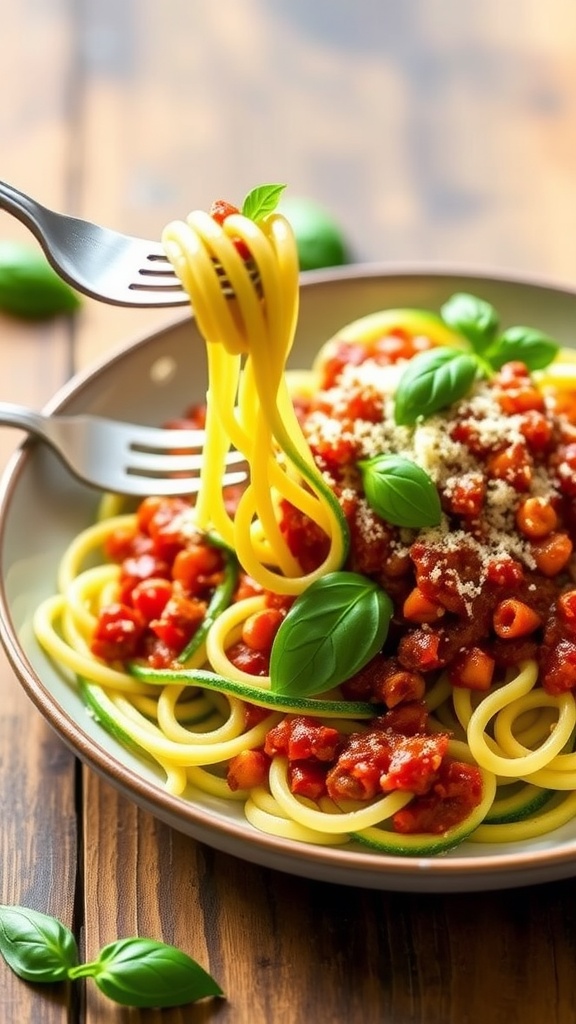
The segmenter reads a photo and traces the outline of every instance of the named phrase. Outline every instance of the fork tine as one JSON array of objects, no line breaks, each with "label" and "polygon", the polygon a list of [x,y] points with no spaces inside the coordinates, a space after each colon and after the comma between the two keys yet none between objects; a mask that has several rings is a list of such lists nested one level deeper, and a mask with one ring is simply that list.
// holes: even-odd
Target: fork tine
[{"label": "fork tine", "polygon": [[[151,495],[172,497],[181,496],[190,496],[199,492],[200,484],[200,477],[186,475],[173,477],[133,474],[127,471],[125,475],[126,487],[124,491],[120,488],[119,493],[126,493],[136,497],[146,497]],[[238,473],[226,473],[222,479],[222,486],[226,487],[246,482],[246,473],[236,472]]]},{"label": "fork tine", "polygon": [[135,450],[164,452],[183,451],[187,452],[191,450],[202,451],[206,442],[206,436],[203,430],[196,428],[167,428],[138,425],[138,427],[128,427],[129,447]]},{"label": "fork tine", "polygon": [[[164,476],[178,472],[196,472],[200,470],[204,461],[204,454],[201,452],[181,454],[166,454],[162,455],[155,453],[137,450],[132,448],[128,456],[128,470],[133,473],[148,473],[154,475]],[[239,465],[245,462],[245,457],[239,452],[233,452],[226,459],[226,466]]]}]

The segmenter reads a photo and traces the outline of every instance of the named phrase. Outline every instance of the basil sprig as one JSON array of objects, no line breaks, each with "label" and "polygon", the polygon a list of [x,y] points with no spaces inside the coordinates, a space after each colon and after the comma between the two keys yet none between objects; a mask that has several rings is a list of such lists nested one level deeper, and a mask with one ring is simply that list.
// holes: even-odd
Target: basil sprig
[{"label": "basil sprig", "polygon": [[381,517],[393,525],[415,528],[431,527],[439,524],[441,519],[441,504],[437,488],[428,474],[413,461],[394,454],[383,454],[358,463],[361,473],[365,497],[372,509]]},{"label": "basil sprig", "polygon": [[270,672],[272,691],[287,696],[304,696],[322,693],[338,685],[358,671],[383,647],[394,608],[389,596],[373,581],[362,575],[345,571],[335,571],[313,582],[295,601],[276,634],[271,653]]},{"label": "basil sprig", "polygon": [[479,365],[474,355],[447,347],[437,347],[418,354],[410,360],[399,382],[395,397],[395,420],[398,425],[411,425],[420,417],[428,417],[463,397],[470,389],[479,372]]},{"label": "basil sprig", "polygon": [[520,326],[511,327],[499,334],[499,315],[490,303],[466,293],[456,293],[441,308],[441,316],[446,324],[460,333],[467,349],[440,347],[425,351],[411,358],[399,382],[395,397],[395,420],[400,425],[410,425],[443,409],[465,396],[477,378],[486,377],[509,361],[522,361],[530,371],[546,367],[557,355],[560,347],[552,338],[536,329]]},{"label": "basil sprig", "polygon": [[252,189],[243,200],[241,212],[245,216],[257,222],[274,211],[277,207],[281,196],[286,187],[284,184],[263,184]]},{"label": "basil sprig", "polygon": [[485,357],[494,369],[498,369],[507,362],[514,361],[521,361],[532,371],[542,369],[551,363],[559,351],[559,346],[552,338],[533,328],[521,326],[515,326],[507,329],[485,353]]},{"label": "basil sprig", "polygon": [[138,937],[121,939],[104,946],[95,961],[79,964],[78,948],[73,933],[56,918],[25,907],[0,905],[0,952],[8,965],[19,977],[27,981],[48,983],[90,977],[104,994],[119,1004],[143,1008],[179,1006],[205,997],[222,995],[222,990],[210,975],[182,950],[156,940]]},{"label": "basil sprig", "polygon": [[499,326],[499,318],[497,312],[491,304],[481,299],[466,293],[455,293],[441,308],[441,317],[444,322],[465,337],[470,343],[475,352],[482,352],[491,344],[495,337]]}]

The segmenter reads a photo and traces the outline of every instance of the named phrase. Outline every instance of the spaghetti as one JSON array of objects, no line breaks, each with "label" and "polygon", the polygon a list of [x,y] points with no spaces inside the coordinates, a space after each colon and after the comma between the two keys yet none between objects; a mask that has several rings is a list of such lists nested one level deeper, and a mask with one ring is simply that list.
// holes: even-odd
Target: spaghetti
[{"label": "spaghetti", "polygon": [[[453,317],[403,310],[375,314],[349,326],[322,348],[302,392],[291,394],[285,370],[298,318],[298,265],[294,239],[285,218],[273,211],[256,221],[227,207],[225,217],[196,212],[165,229],[165,249],[190,298],[208,353],[209,386],[205,414],[206,452],[197,502],[149,497],[131,514],[104,518],[77,537],[62,558],[57,593],[36,610],[35,629],[39,643],[76,681],[101,726],[158,764],[170,792],[186,798],[199,791],[242,803],[253,827],[298,842],[343,845],[354,841],[382,852],[408,856],[441,853],[463,842],[510,842],[547,833],[576,814],[576,753],[571,752],[576,725],[576,592],[573,575],[576,426],[571,420],[572,374],[531,367],[519,358],[503,360],[485,374]],[[450,363],[450,381],[467,380],[433,409],[421,389],[422,411],[409,422],[406,367],[414,379],[421,358],[429,376]],[[247,487],[232,493],[221,485],[230,446],[243,452],[251,470]],[[287,679],[285,666],[300,658],[311,665]],[[446,383],[446,377],[434,380],[434,402]],[[232,300],[222,292],[223,277],[234,294]]]}]

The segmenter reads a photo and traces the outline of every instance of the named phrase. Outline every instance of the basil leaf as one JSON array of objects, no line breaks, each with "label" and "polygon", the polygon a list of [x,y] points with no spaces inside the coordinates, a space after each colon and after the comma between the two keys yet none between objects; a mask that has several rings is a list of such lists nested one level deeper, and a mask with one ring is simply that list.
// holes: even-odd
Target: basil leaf
[{"label": "basil leaf", "polygon": [[395,397],[395,418],[397,425],[413,425],[419,417],[427,417],[460,399],[467,393],[480,370],[479,362],[473,354],[466,353],[447,347],[436,347],[418,354],[410,360],[399,382]]},{"label": "basil leaf", "polygon": [[80,304],[80,299],[70,286],[59,277],[41,253],[15,243],[0,243],[0,309],[14,316],[31,319],[44,319],[58,314],[74,312]]},{"label": "basil leaf", "polygon": [[75,938],[71,931],[56,918],[31,909],[7,905],[0,905],[0,952],[8,965],[21,979],[34,982],[53,982],[67,979],[69,970],[78,963],[78,952]]},{"label": "basil leaf", "polygon": [[330,573],[311,584],[295,601],[277,632],[272,648],[270,666],[271,687],[274,692],[289,696],[304,696],[325,692],[349,678],[369,661],[383,647],[394,608],[390,598],[375,582],[359,574],[343,571]]},{"label": "basil leaf", "polygon": [[455,293],[441,308],[441,316],[446,324],[458,331],[469,340],[474,350],[480,353],[484,351],[493,340],[498,329],[499,323],[498,314],[492,305],[487,302],[467,293]]},{"label": "basil leaf", "polygon": [[275,210],[278,204],[282,193],[286,187],[284,184],[264,184],[251,190],[244,199],[241,212],[245,216],[255,221],[262,219]]},{"label": "basil leaf", "polygon": [[102,948],[97,959],[91,963],[82,965],[70,972],[69,978],[92,977],[98,987],[107,997],[123,1005],[143,1008],[179,1006],[212,995],[222,995],[222,990],[210,975],[184,952],[175,947],[155,940],[143,938],[127,938],[110,943]]},{"label": "basil leaf", "polygon": [[437,526],[441,521],[441,504],[437,488],[427,473],[413,461],[393,454],[384,454],[359,463],[365,496],[372,509],[380,516],[393,525],[415,528]]},{"label": "basil leaf", "polygon": [[531,370],[537,370],[546,367],[556,356],[560,348],[557,342],[548,336],[535,329],[521,326],[509,327],[499,338],[496,342],[485,354],[490,363],[495,369],[499,369],[504,363],[512,361],[521,361]]}]

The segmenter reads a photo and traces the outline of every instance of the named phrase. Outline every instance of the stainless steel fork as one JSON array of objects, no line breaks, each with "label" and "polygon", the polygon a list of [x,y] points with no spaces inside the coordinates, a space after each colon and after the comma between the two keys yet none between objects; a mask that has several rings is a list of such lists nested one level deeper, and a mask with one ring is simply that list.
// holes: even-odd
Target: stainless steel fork
[{"label": "stainless steel fork", "polygon": [[[163,307],[185,305],[190,301],[166,257],[162,244],[122,234],[87,221],[52,211],[6,182],[0,181],[0,207],[24,223],[38,240],[49,262],[59,275],[78,291],[103,302],[124,306]],[[222,290],[227,297],[233,297],[233,291],[220,265],[215,262],[215,268],[221,279]],[[256,265],[248,260],[247,267],[253,281],[259,280]]]},{"label": "stainless steel fork", "polygon": [[[199,474],[203,461],[204,431],[194,429],[167,429],[141,426],[90,415],[55,415],[47,416],[22,406],[0,402],[0,425],[17,427],[44,440],[56,451],[78,478],[96,488],[109,492],[140,497],[151,495],[189,495],[199,492]],[[238,451],[231,451],[227,456],[225,473],[222,480],[223,486],[244,482],[248,476],[245,458]]]}]

